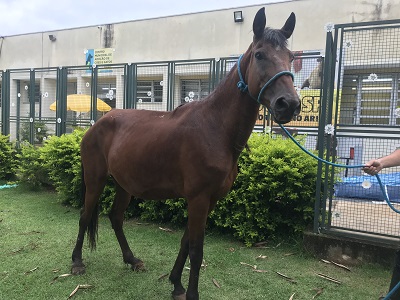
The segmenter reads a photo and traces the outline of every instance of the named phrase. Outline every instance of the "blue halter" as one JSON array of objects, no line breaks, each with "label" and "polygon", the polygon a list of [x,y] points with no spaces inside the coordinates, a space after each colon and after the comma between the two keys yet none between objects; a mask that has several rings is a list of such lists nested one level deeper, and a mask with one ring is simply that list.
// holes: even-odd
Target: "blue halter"
[{"label": "blue halter", "polygon": [[260,101],[262,93],[263,93],[266,88],[272,84],[275,80],[284,75],[288,75],[291,76],[292,80],[294,80],[294,74],[289,71],[282,71],[276,74],[270,79],[267,81],[260,91],[258,95],[258,98],[253,97],[250,93],[248,89],[248,85],[245,82],[241,73],[240,63],[243,56],[243,53],[238,59],[237,65],[238,73],[240,79],[238,83],[237,82],[237,86],[241,92],[250,94],[248,95],[255,100],[260,104],[262,104]]}]

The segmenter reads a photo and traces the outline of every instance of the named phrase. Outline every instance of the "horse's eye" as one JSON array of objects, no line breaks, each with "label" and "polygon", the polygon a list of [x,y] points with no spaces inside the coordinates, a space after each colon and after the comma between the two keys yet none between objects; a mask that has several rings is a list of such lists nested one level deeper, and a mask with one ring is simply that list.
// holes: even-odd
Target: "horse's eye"
[{"label": "horse's eye", "polygon": [[261,52],[257,52],[255,53],[255,57],[258,61],[259,60],[263,59],[263,56]]}]

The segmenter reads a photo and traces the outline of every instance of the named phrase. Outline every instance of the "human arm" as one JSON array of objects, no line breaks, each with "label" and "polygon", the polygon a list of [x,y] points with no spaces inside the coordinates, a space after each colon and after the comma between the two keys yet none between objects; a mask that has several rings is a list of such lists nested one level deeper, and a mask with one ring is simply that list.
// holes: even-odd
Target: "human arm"
[{"label": "human arm", "polygon": [[384,168],[387,168],[396,166],[400,166],[400,149],[396,150],[390,154],[381,158],[371,160],[365,164],[365,167],[363,167],[364,172],[370,175],[375,175],[379,172]]}]

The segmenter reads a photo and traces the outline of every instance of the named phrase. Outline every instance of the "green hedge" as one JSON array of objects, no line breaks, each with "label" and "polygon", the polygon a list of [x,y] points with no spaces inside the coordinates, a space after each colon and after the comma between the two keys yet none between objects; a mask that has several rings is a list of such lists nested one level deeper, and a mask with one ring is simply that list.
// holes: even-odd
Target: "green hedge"
[{"label": "green hedge", "polygon": [[9,136],[0,135],[0,179],[4,180],[8,180],[12,178],[15,174],[17,168],[16,153],[13,146],[10,142],[9,140]]},{"label": "green hedge", "polygon": [[312,158],[297,147],[291,140],[260,134],[253,134],[249,141],[250,151],[243,152],[239,160],[239,174],[230,193],[218,203],[216,208],[212,213],[210,217],[217,227],[226,228],[233,232],[236,237],[249,245],[264,240],[272,235],[281,234],[292,234],[301,232],[312,223],[317,173],[317,161]]},{"label": "green hedge", "polygon": [[26,142],[21,142],[19,152],[17,155],[19,165],[18,172],[19,180],[29,185],[33,189],[38,189],[45,186],[52,186],[52,182],[50,181],[48,171],[45,166],[44,162],[44,158],[41,154],[40,148],[36,148],[36,147]]},{"label": "green hedge", "polygon": [[[317,173],[317,161],[304,153],[291,141],[278,136],[272,137],[268,135],[254,133],[248,141],[251,151],[245,150],[239,158],[239,174],[230,193],[218,202],[217,206],[210,216],[209,221],[209,227],[226,230],[232,233],[240,240],[249,245],[264,240],[272,235],[281,234],[291,234],[302,231],[312,223]],[[81,172],[79,146],[85,131],[75,130],[72,134],[56,137],[52,137],[45,142],[43,147],[23,146],[21,151],[19,172],[21,180],[35,187],[51,183],[56,189],[61,200],[65,203],[76,207],[80,206]],[[171,199],[164,201],[141,201],[133,197],[126,216],[139,215],[142,219],[160,222],[168,222],[178,225],[184,224],[187,218],[186,203],[183,199]],[[114,195],[113,183],[111,177],[101,197],[101,212],[106,215],[110,211]]]}]

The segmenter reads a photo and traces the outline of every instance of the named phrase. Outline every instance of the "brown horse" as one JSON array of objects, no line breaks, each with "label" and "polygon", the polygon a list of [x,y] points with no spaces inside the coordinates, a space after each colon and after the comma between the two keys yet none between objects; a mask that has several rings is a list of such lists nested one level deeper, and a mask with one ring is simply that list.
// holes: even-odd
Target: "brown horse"
[{"label": "brown horse", "polygon": [[[82,247],[85,233],[87,230],[90,245],[95,246],[98,212],[96,208],[108,176],[112,176],[116,186],[116,193],[110,217],[111,223],[121,248],[124,262],[131,265],[133,270],[142,270],[144,266],[143,262],[134,256],[128,244],[122,228],[124,211],[128,206],[132,195],[144,199],[186,198],[188,207],[188,223],[181,241],[180,250],[169,277],[174,287],[172,294],[175,299],[199,299],[198,287],[199,273],[203,256],[203,244],[207,217],[219,199],[228,193],[237,175],[237,163],[239,155],[244,148],[257,119],[260,103],[268,107],[278,123],[287,123],[299,112],[300,102],[289,72],[293,55],[287,48],[287,39],[291,36],[295,26],[295,17],[293,12],[280,30],[265,28],[266,23],[264,7],[256,14],[253,24],[254,40],[237,64],[221,83],[207,98],[180,106],[171,112],[136,110],[112,110],[91,127],[82,140],[81,149],[83,180],[85,186],[84,204],[79,223],[79,231],[75,247],[72,254],[72,273],[81,274],[86,270],[82,260]],[[189,255],[191,265],[189,282],[186,294],[181,281],[182,270]],[[258,95],[259,104],[252,95]]]}]

